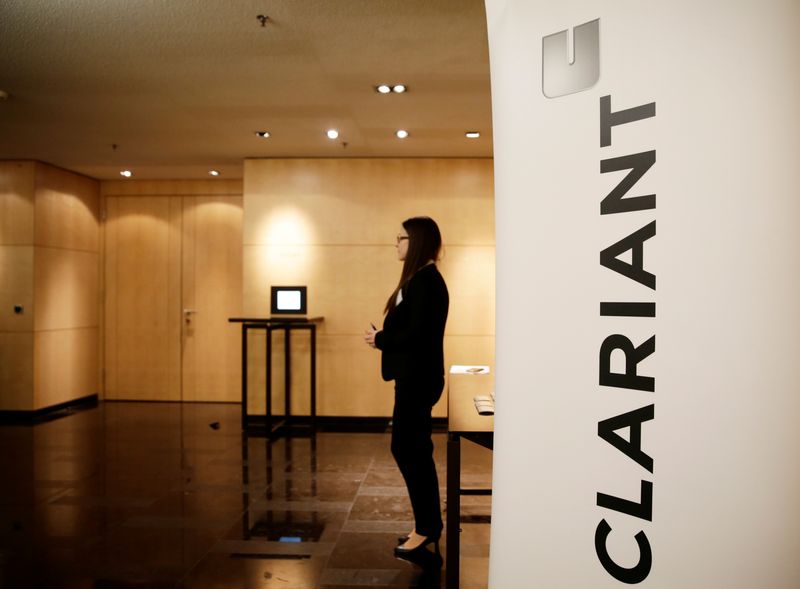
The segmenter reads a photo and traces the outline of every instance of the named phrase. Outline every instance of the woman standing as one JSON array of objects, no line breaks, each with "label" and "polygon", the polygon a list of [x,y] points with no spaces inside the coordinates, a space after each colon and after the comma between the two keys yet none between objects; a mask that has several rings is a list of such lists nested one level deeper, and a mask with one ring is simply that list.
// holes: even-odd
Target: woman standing
[{"label": "woman standing", "polygon": [[395,401],[393,415],[391,450],[405,481],[414,514],[415,528],[394,551],[397,556],[408,557],[421,554],[426,545],[433,543],[438,555],[438,542],[443,527],[440,508],[439,485],[433,455],[431,409],[440,398],[444,384],[443,338],[449,303],[447,287],[435,263],[439,256],[442,242],[438,225],[429,217],[414,217],[404,221],[396,243],[398,259],[404,262],[399,284],[386,302],[383,328],[380,332],[373,327],[365,333],[365,342],[382,351],[381,367],[383,380],[395,380]]}]

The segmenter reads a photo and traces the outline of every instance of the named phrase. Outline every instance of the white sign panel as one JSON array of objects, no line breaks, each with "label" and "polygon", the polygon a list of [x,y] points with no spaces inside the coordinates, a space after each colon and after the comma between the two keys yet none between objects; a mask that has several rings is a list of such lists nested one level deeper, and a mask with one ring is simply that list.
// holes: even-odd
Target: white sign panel
[{"label": "white sign panel", "polygon": [[737,2],[673,0],[669,2],[486,0],[493,94],[497,238],[497,334],[495,440],[490,587],[609,588],[630,585],[668,589],[798,589],[800,577],[800,1]]}]

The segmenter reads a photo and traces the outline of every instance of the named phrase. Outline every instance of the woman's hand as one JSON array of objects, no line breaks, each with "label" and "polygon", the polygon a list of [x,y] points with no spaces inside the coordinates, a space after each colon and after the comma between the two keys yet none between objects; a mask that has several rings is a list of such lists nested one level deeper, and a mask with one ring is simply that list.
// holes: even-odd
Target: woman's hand
[{"label": "woman's hand", "polygon": [[377,330],[372,326],[364,332],[364,340],[371,348],[376,348],[375,343],[375,335],[377,334]]}]

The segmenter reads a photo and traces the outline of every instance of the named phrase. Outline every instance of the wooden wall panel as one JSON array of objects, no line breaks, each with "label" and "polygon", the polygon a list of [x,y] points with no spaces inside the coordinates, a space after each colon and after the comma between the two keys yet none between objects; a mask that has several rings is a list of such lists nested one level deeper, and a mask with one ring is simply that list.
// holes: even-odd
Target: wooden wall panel
[{"label": "wooden wall panel", "polygon": [[416,215],[428,215],[437,220],[448,244],[494,246],[493,161],[488,159],[349,159],[246,160],[244,181],[246,213],[243,234],[244,244],[374,244],[393,245],[401,220]]},{"label": "wooden wall panel", "polygon": [[451,246],[447,248],[439,267],[448,287],[450,303],[446,333],[450,335],[487,335],[495,333],[495,248],[488,246]]},{"label": "wooden wall panel", "polygon": [[[309,315],[324,315],[318,338],[318,411],[319,415],[390,416],[394,386],[380,379],[380,353],[365,346],[361,335],[371,321],[380,326],[385,299],[395,286],[402,266],[396,258],[394,239],[404,218],[425,214],[437,219],[446,245],[440,268],[450,290],[451,306],[445,341],[446,363],[494,363],[494,230],[492,160],[398,159],[343,159],[339,160],[246,160],[245,165],[244,269],[243,306],[245,315],[269,315],[269,285],[304,284],[309,287]],[[293,344],[292,412],[298,414],[308,414],[308,347],[300,336]],[[247,411],[255,414],[264,412],[264,335],[253,335],[248,363],[251,396]],[[275,335],[273,386],[276,413],[282,411],[283,383],[282,337]],[[436,406],[434,415],[445,415],[445,401]]]},{"label": "wooden wall panel", "polygon": [[[103,182],[101,186],[108,221],[104,226],[106,303],[103,315],[107,372],[105,379],[110,398],[116,398],[120,389],[119,370],[120,345],[123,341],[117,328],[121,316],[128,313],[128,306],[138,302],[122,293],[111,274],[125,271],[127,262],[113,245],[126,242],[133,252],[140,248],[131,239],[148,240],[154,236],[136,236],[129,231],[120,236],[120,223],[112,222],[134,211],[120,211],[121,202],[133,208],[137,202],[146,203],[138,216],[149,219],[158,202],[170,202],[174,213],[171,223],[177,237],[170,242],[168,286],[154,296],[161,296],[161,303],[176,311],[174,324],[169,326],[169,356],[178,363],[169,398],[191,401],[239,401],[241,392],[241,361],[238,326],[227,323],[228,316],[241,315],[241,270],[242,180],[173,180],[135,181],[130,180]],[[131,369],[143,361],[147,371],[148,357],[130,356]],[[183,309],[197,310],[190,325],[184,321]],[[146,395],[142,391],[140,399],[163,399],[161,393]]]},{"label": "wooden wall panel", "polygon": [[183,200],[183,296],[183,308],[196,311],[183,321],[183,401],[214,401],[235,402],[241,400],[241,368],[240,325],[227,322],[228,317],[241,316],[242,294],[242,247],[241,242],[242,196],[191,197],[185,196]]},{"label": "wooden wall panel", "polygon": [[[0,410],[31,410],[33,401],[33,339],[34,317],[34,216],[35,162],[2,161],[0,165]],[[24,306],[24,314],[16,314],[13,307],[18,304]]]},{"label": "wooden wall panel", "polygon": [[119,240],[119,225],[116,221],[120,216],[118,198],[103,198],[103,204],[105,215],[105,221],[101,226],[102,242],[101,276],[102,274],[101,290],[103,294],[101,301],[100,322],[102,326],[101,344],[102,348],[101,359],[102,363],[100,384],[101,394],[104,399],[113,397],[108,395],[113,391],[119,391],[117,364],[118,345],[117,324],[119,315],[117,302],[118,292],[116,275],[120,270],[117,244]]},{"label": "wooden wall panel", "polygon": [[391,416],[394,397],[393,382],[384,382],[380,377],[380,353],[366,346],[360,336],[334,336],[323,337],[318,351],[320,368],[318,411],[323,415],[364,416]]},{"label": "wooden wall panel", "polygon": [[[247,377],[248,397],[247,410],[249,414],[264,415],[266,406],[265,397],[265,353],[266,347],[265,332],[261,330],[249,330],[248,335],[248,372]],[[273,358],[273,367],[281,364]],[[277,396],[282,398],[282,392]],[[273,378],[273,383],[278,382]],[[274,412],[279,411],[275,407]]]},{"label": "wooden wall panel", "polygon": [[33,331],[16,333],[10,332],[0,332],[0,410],[10,410],[29,411],[33,409],[33,354],[34,342]]},{"label": "wooden wall panel", "polygon": [[182,203],[180,198],[142,197],[121,197],[108,200],[106,231],[106,369],[108,374],[106,382],[106,398],[136,400],[181,400],[180,352],[181,336],[181,243],[180,224]]},{"label": "wooden wall panel", "polygon": [[34,409],[39,409],[74,399],[98,393],[97,367],[98,327],[82,329],[69,329],[46,331],[37,331],[34,335],[34,385],[33,389]]},{"label": "wooden wall panel", "polygon": [[99,227],[99,182],[46,164],[36,163],[34,254],[34,370],[33,405],[36,410],[98,393]]},{"label": "wooden wall panel", "polygon": [[[34,246],[0,246],[0,332],[29,332],[33,330],[34,320]],[[14,314],[14,307],[17,303],[25,308],[22,314]]]},{"label": "wooden wall panel", "polygon": [[100,209],[99,184],[96,180],[44,164],[36,164],[35,226],[35,245],[63,248],[74,250],[97,252],[99,247],[99,216]]},{"label": "wooden wall panel", "polygon": [[207,180],[125,180],[105,181],[101,182],[101,192],[105,197],[118,196],[178,196],[225,195],[240,196],[242,192],[242,180],[219,179]]},{"label": "wooden wall panel", "polygon": [[[3,339],[2,349],[0,408],[31,410],[65,402],[97,392],[97,346],[99,198],[99,184],[91,179],[44,164],[33,162],[0,162],[0,245],[0,271],[2,278],[0,289],[0,335]],[[22,304],[26,310],[21,316],[13,313],[14,304]],[[87,339],[86,328],[94,335]]]},{"label": "wooden wall panel", "polygon": [[35,319],[36,331],[59,329],[98,327],[98,272],[99,258],[97,253],[93,252],[46,247],[35,247]]},{"label": "wooden wall panel", "polygon": [[0,161],[0,245],[33,245],[34,239],[34,216],[35,162]]}]

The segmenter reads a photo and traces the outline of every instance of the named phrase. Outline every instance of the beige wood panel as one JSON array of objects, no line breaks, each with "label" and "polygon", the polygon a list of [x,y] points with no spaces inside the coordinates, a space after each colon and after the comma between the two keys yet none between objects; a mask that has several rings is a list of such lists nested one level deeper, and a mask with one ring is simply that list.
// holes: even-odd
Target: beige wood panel
[{"label": "beige wood panel", "polygon": [[44,164],[36,163],[35,224],[35,244],[39,246],[48,246],[87,251],[97,252],[99,244],[99,219],[100,215],[99,184],[96,180]]},{"label": "beige wood panel", "polygon": [[[265,397],[265,372],[266,342],[264,330],[248,330],[248,344],[247,357],[248,367],[247,382],[248,394],[247,413],[255,415],[264,415],[266,406]],[[276,394],[274,390],[273,402],[276,398],[282,398],[282,385]],[[278,364],[273,355],[273,368]],[[273,405],[273,412],[277,413],[279,409]],[[273,379],[273,383],[279,382]],[[240,334],[242,328],[239,326]]]},{"label": "beige wood panel", "polygon": [[447,328],[446,333],[450,335],[495,335],[495,248],[491,246],[449,246],[439,265],[442,275],[447,283],[450,300]]},{"label": "beige wood panel", "polygon": [[116,363],[117,355],[117,298],[118,294],[116,274],[119,267],[117,242],[119,241],[118,220],[120,216],[118,198],[103,198],[102,203],[104,210],[105,221],[101,226],[103,256],[101,262],[102,281],[100,286],[101,290],[101,306],[100,321],[102,328],[101,334],[102,360],[100,386],[103,398],[111,398],[111,391],[118,391],[118,384]]},{"label": "beige wood panel", "polygon": [[438,221],[446,242],[451,244],[494,245],[493,163],[490,159],[349,159],[296,159],[246,160],[244,177],[245,203],[244,244],[294,245],[299,244],[392,244],[402,220],[414,215],[429,215]]},{"label": "beige wood panel", "polygon": [[98,329],[93,327],[85,329],[70,329],[35,332],[34,337],[34,381],[33,393],[34,409],[39,409],[98,393],[97,365]]},{"label": "beige wood panel", "polygon": [[242,180],[226,179],[216,179],[212,180],[131,180],[105,181],[101,182],[101,191],[104,196],[171,196],[226,195],[232,195],[237,196],[242,194],[243,187]]},{"label": "beige wood panel", "polygon": [[[383,382],[380,373],[380,352],[365,345],[360,335],[317,335],[317,414],[328,416],[391,416],[393,402],[393,382]],[[308,415],[310,407],[309,338],[306,333],[292,332],[292,414],[297,415]],[[494,336],[446,336],[444,343],[446,372],[451,364],[479,364],[494,365]],[[266,344],[264,331],[251,331],[248,342],[248,413],[264,415],[265,410],[265,356]],[[284,341],[282,333],[274,332],[273,337],[273,413],[282,415],[284,408]],[[447,413],[446,392],[433,411],[434,417],[445,417]]]},{"label": "beige wood panel", "polygon": [[34,203],[35,181],[35,162],[0,161],[0,245],[32,245],[34,241]]},{"label": "beige wood panel", "polygon": [[[34,246],[10,246],[0,245],[0,332],[32,332],[34,324]],[[13,313],[16,304],[23,305],[25,311],[21,314]]]},{"label": "beige wood panel", "polygon": [[183,401],[238,401],[241,397],[241,354],[239,325],[227,323],[230,316],[241,316],[242,296],[242,252],[241,237],[242,215],[242,197],[183,197],[183,308],[195,311],[184,315],[183,328]]},{"label": "beige wood panel", "polygon": [[97,369],[98,395],[100,400],[105,400],[105,341],[106,329],[105,306],[107,288],[105,275],[106,269],[106,253],[105,222],[107,209],[106,201],[101,195],[100,200],[101,222],[99,226],[98,265],[97,306],[98,328]]},{"label": "beige wood panel", "polygon": [[32,332],[16,333],[0,332],[0,410],[18,410],[29,411],[33,409],[33,357],[34,337]]},{"label": "beige wood panel", "polygon": [[181,221],[182,205],[180,197],[120,197],[107,199],[106,248],[106,367],[107,371],[106,398],[140,400],[179,400],[181,396],[181,301],[180,297],[181,267]]},{"label": "beige wood panel", "polygon": [[[403,265],[396,259],[395,247],[386,246],[245,246],[244,251],[244,274],[247,278],[244,291],[244,313],[249,316],[269,316],[270,285],[308,285],[309,315],[325,316],[324,332],[328,334],[359,334],[372,322],[380,326],[383,320],[383,309],[387,298],[396,285]],[[455,246],[449,248],[440,266],[450,294],[450,309],[446,333],[454,335],[493,335],[494,328],[494,246]]]},{"label": "beige wood panel", "polygon": [[75,328],[98,327],[98,269],[99,257],[97,253],[46,247],[35,247],[35,331]]},{"label": "beige wood panel", "polygon": [[495,336],[446,336],[444,342],[445,364],[446,373],[448,372],[451,365],[487,365],[494,366],[495,358]]}]

